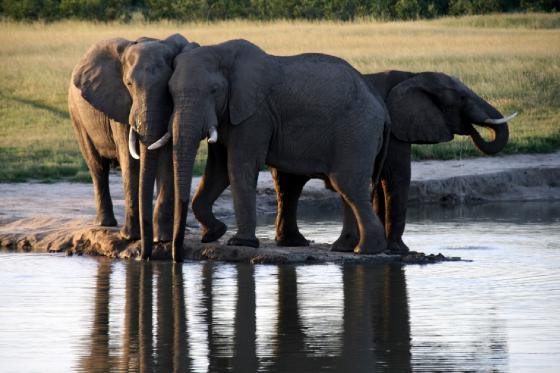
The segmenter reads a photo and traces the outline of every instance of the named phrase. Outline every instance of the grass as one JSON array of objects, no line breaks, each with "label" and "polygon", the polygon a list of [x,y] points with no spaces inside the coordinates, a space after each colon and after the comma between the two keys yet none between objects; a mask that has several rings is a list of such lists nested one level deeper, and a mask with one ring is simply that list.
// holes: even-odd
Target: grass
[{"label": "grass", "polygon": [[[102,24],[67,21],[52,24],[0,22],[0,181],[20,181],[35,179],[46,181],[59,179],[88,180],[89,176],[75,141],[66,106],[66,94],[70,73],[74,65],[89,46],[97,40],[118,36],[134,39],[143,35],[162,37],[177,32],[204,45],[234,38],[248,38],[272,54],[287,55],[313,51],[333,54],[347,59],[363,73],[394,69],[417,71],[440,71],[457,76],[504,113],[516,110],[521,114],[511,125],[511,140],[503,153],[549,152],[560,149],[560,14],[527,14],[477,16],[426,21],[382,23],[371,20],[362,20],[352,23],[287,21],[265,22],[232,21],[208,24],[204,23],[178,24],[167,22],[156,23]],[[479,155],[467,138],[444,144],[414,147],[414,159],[447,159]],[[204,163],[204,148],[202,148],[198,165],[199,173]]]}]

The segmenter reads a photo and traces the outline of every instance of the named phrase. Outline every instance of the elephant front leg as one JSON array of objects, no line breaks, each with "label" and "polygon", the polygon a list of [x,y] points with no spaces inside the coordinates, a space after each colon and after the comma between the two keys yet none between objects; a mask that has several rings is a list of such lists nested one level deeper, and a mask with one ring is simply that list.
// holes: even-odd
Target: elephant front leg
[{"label": "elephant front leg", "polygon": [[213,204],[216,200],[229,185],[229,178],[227,168],[227,153],[225,148],[220,144],[208,144],[208,157],[204,174],[193,197],[192,205],[193,213],[196,218],[202,225],[202,235],[201,242],[205,243],[215,241],[222,237],[227,230],[227,226],[221,221],[214,216],[212,209]]},{"label": "elephant front leg", "polygon": [[136,240],[140,239],[139,188],[139,162],[130,156],[128,149],[127,129],[121,129],[122,124],[116,124],[117,128],[114,132],[114,137],[118,142],[117,146],[119,154],[119,162],[122,172],[125,210],[125,220],[122,228],[120,234],[123,239],[130,240]]},{"label": "elephant front leg", "polygon": [[171,241],[173,233],[173,213],[174,187],[171,151],[172,145],[169,143],[159,150],[159,158],[156,177],[157,182],[158,196],[154,212],[154,237],[156,242],[167,242]]},{"label": "elephant front leg", "polygon": [[310,178],[300,175],[289,174],[279,171],[275,168],[271,168],[271,172],[274,182],[277,198],[276,235],[275,240],[279,246],[294,247],[305,246],[309,246],[309,241],[301,234],[297,225],[297,214],[298,200],[305,184]]},{"label": "elephant front leg", "polygon": [[382,174],[382,186],[385,197],[385,226],[388,242],[388,250],[394,253],[405,253],[409,251],[408,246],[403,242],[402,237],[405,230],[408,196],[411,178],[411,145],[395,139],[391,139],[391,144],[389,148],[387,157]]},{"label": "elephant front leg", "polygon": [[228,162],[228,171],[231,184],[237,227],[237,233],[228,240],[228,245],[239,246],[259,247],[259,241],[256,237],[255,233],[256,225],[256,188],[259,168],[259,164],[255,161],[237,161],[230,156]]}]

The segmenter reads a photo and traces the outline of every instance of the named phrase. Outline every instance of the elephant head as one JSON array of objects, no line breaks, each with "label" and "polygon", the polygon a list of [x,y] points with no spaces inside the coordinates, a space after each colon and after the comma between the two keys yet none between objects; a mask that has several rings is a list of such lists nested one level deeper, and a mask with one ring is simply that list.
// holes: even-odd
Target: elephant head
[{"label": "elephant head", "polygon": [[72,82],[81,92],[82,96],[94,107],[115,121],[125,124],[130,124],[130,138],[135,141],[129,145],[131,154],[135,159],[139,158],[136,148],[136,141],[138,137],[143,144],[149,145],[166,133],[168,121],[172,111],[172,103],[168,91],[167,83],[172,73],[172,67],[175,56],[186,46],[191,45],[182,35],[175,34],[164,40],[142,37],[135,41],[118,38],[105,40],[94,45],[86,54],[75,71]]},{"label": "elephant head", "polygon": [[[140,160],[140,221],[143,257],[149,257],[153,238],[152,225],[152,204],[154,185],[161,153],[148,151],[147,148],[168,131],[169,119],[173,109],[171,97],[168,90],[168,81],[173,71],[173,63],[175,56],[185,48],[199,46],[195,43],[189,43],[187,39],[177,33],[163,40],[143,37],[135,41],[118,38],[102,41],[94,45],[86,54],[74,71],[72,82],[79,89],[83,98],[95,108],[111,119],[124,125],[130,125],[128,146],[131,157]],[[169,173],[166,177],[171,184],[171,166],[169,166]],[[140,140],[140,155],[137,150],[137,141]],[[170,148],[166,152],[170,158]]]},{"label": "elephant head", "polygon": [[202,47],[184,52],[176,57],[174,73],[169,82],[169,88],[175,105],[172,120],[173,156],[175,187],[175,203],[173,253],[175,260],[181,260],[182,245],[194,163],[200,141],[207,137],[210,143],[218,141],[219,124],[228,123],[238,125],[253,115],[261,103],[267,96],[277,78],[271,71],[275,71],[271,57],[254,45],[242,40],[235,40],[212,46]]},{"label": "elephant head", "polygon": [[[508,142],[509,134],[507,122],[514,117],[517,113],[505,118],[500,112],[457,79],[442,73],[424,72],[415,74],[394,86],[388,93],[386,102],[391,116],[392,124],[391,132],[397,139],[410,143],[438,143],[452,140],[454,135],[469,135],[478,149],[484,153],[490,155],[495,154],[502,150]],[[472,124],[488,128],[494,133],[494,139],[486,142]],[[402,76],[402,71],[393,73]]]}]

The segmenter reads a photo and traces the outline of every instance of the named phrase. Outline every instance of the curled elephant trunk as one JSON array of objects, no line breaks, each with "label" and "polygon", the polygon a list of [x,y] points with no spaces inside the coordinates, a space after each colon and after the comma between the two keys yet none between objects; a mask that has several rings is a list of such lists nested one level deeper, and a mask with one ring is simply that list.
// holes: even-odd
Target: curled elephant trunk
[{"label": "curled elephant trunk", "polygon": [[509,130],[507,122],[514,118],[518,113],[514,113],[506,117],[502,116],[499,112],[490,105],[487,104],[483,106],[484,110],[478,107],[477,107],[471,111],[473,123],[487,128],[491,130],[493,136],[492,140],[488,141],[484,140],[478,131],[472,126],[469,134],[475,145],[482,153],[489,155],[493,155],[499,152],[507,145],[509,138]]},{"label": "curled elephant trunk", "polygon": [[472,131],[470,135],[475,145],[479,150],[485,154],[490,155],[496,154],[502,150],[506,145],[508,141],[509,137],[509,131],[506,123],[502,125],[487,125],[486,127],[490,129],[493,133],[494,138],[490,141],[484,140],[477,130],[473,127]]},{"label": "curled elephant trunk", "polygon": [[134,127],[130,126],[129,134],[129,138],[128,145],[130,154],[134,159],[139,160],[140,156],[137,151],[136,147],[137,143],[137,136],[136,131],[132,128]]}]

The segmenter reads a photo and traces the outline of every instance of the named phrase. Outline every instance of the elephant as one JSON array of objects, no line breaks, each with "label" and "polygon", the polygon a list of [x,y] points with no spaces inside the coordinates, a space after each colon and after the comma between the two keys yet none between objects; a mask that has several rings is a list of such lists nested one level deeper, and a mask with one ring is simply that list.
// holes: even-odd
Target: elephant
[{"label": "elephant", "polygon": [[[392,70],[380,73],[363,75],[371,89],[379,94],[386,103],[391,120],[390,137],[385,162],[381,169],[381,182],[374,187],[373,205],[385,227],[388,244],[388,250],[394,253],[407,253],[409,249],[402,239],[405,223],[408,195],[411,178],[411,144],[424,144],[451,141],[455,135],[469,135],[474,144],[482,153],[490,155],[496,154],[506,146],[509,136],[508,122],[518,113],[505,117],[495,108],[475,93],[458,79],[443,73],[429,72],[416,73]],[[299,231],[297,224],[297,203],[303,187],[310,178],[303,176],[286,173],[281,170],[272,170],[278,199],[278,206],[276,222],[276,241],[281,246],[305,246],[309,244]],[[358,240],[356,223],[351,210],[345,204],[342,233],[333,246],[337,251],[351,251]],[[472,124],[488,128],[494,133],[493,141],[485,141]]]},{"label": "elephant", "polygon": [[211,205],[230,182],[238,231],[228,240],[228,245],[260,246],[255,234],[256,218],[256,184],[259,171],[265,164],[291,173],[319,177],[327,180],[352,208],[358,222],[360,239],[355,248],[356,253],[376,253],[385,250],[386,242],[383,226],[369,205],[374,159],[382,150],[384,130],[388,123],[387,111],[381,98],[372,93],[359,72],[342,59],[322,54],[306,54],[284,57],[272,56],[248,41],[240,39],[189,50],[178,55],[169,85],[174,104],[172,119],[172,136],[164,135],[173,139],[173,157],[175,188],[174,225],[172,245],[172,254],[175,261],[182,261],[183,243],[194,161],[200,141],[208,136],[209,147],[206,170],[193,199],[193,212],[202,225],[205,239],[218,239],[225,231],[225,226],[212,215]]},{"label": "elephant", "polygon": [[[155,235],[156,241],[170,241],[172,236],[173,202],[173,172],[171,160],[171,146],[163,147],[158,151],[148,152],[146,147],[152,144],[167,131],[157,132],[159,128],[168,124],[173,108],[167,85],[172,73],[173,62],[176,55],[186,48],[198,46],[177,33],[163,40],[143,37],[135,41],[118,38],[103,40],[94,44],[86,53],[74,68],[69,86],[68,101],[70,116],[80,149],[89,169],[93,182],[97,213],[95,224],[106,226],[117,226],[108,184],[110,166],[116,163],[120,164],[124,187],[125,209],[125,221],[121,230],[121,237],[128,240],[142,239],[142,252],[145,257],[149,256]],[[158,197],[155,212],[155,225],[152,217],[154,182],[157,177]],[[138,138],[140,142],[140,155],[137,150]]]}]

